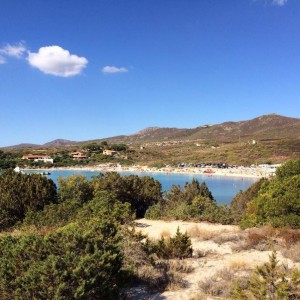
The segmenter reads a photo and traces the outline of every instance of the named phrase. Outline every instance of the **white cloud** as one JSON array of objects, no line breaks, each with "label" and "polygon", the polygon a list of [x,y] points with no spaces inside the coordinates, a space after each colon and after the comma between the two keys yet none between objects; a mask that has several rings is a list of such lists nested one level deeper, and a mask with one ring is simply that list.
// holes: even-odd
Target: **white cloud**
[{"label": "white cloud", "polygon": [[111,73],[109,74],[116,73],[124,73],[129,71],[126,68],[122,67],[119,68],[114,66],[106,66],[102,68],[102,72],[105,73]]},{"label": "white cloud", "polygon": [[0,48],[0,53],[2,56],[3,59],[3,56],[7,56],[17,58],[21,58],[23,54],[26,50],[26,47],[22,44],[24,43],[18,43],[20,44],[12,45],[8,44],[2,48]]},{"label": "white cloud", "polygon": [[44,73],[62,77],[67,77],[74,76],[80,74],[83,68],[85,68],[89,61],[84,57],[80,57],[76,55],[72,54],[67,50],[64,49],[59,46],[47,46],[45,47],[41,47],[37,53],[29,52],[27,59],[30,65],[38,69]]},{"label": "white cloud", "polygon": [[272,3],[274,5],[280,6],[284,6],[287,2],[289,0],[273,0]]}]

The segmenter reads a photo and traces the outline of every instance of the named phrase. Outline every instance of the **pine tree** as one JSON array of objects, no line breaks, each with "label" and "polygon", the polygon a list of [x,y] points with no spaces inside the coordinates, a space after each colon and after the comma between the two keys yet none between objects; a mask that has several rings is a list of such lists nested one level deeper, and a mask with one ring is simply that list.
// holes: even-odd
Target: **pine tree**
[{"label": "pine tree", "polygon": [[278,265],[278,261],[274,250],[270,257],[269,262],[260,267],[257,267],[256,271],[250,281],[250,290],[253,295],[256,299],[262,299],[262,300],[266,299],[275,300],[279,299],[283,300],[288,299],[289,293],[289,283],[286,277],[286,272],[282,272]]}]

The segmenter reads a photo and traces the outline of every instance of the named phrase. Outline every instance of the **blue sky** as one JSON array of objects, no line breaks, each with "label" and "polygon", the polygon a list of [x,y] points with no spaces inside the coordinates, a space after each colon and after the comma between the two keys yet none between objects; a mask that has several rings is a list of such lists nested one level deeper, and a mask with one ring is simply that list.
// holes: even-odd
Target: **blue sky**
[{"label": "blue sky", "polygon": [[200,125],[251,119],[264,114],[273,113],[300,118],[300,0],[96,0],[43,0],[2,0],[0,6],[0,129],[0,147],[25,142],[42,144],[57,138],[79,141],[133,133],[149,126],[192,128]]}]

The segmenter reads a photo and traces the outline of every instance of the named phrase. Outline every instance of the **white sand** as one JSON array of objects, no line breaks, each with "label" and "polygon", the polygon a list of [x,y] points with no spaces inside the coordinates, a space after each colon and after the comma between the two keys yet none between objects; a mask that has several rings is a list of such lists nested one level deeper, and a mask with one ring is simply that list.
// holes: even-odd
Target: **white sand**
[{"label": "white sand", "polygon": [[[145,166],[134,165],[132,166],[124,166],[112,164],[103,164],[95,166],[71,167],[62,167],[47,169],[48,170],[72,170],[95,171],[107,171],[105,172],[111,171],[122,172],[126,171],[135,172],[143,172],[146,176],[148,172],[149,173],[177,174],[203,174],[207,176],[229,176],[245,178],[256,178],[269,177],[272,173],[272,169],[268,169],[259,167],[237,167],[228,169],[210,168],[193,168],[195,167],[188,168],[184,168],[168,167],[159,169],[157,168],[152,168]],[[208,174],[204,172],[208,169],[211,169],[213,172]]]}]

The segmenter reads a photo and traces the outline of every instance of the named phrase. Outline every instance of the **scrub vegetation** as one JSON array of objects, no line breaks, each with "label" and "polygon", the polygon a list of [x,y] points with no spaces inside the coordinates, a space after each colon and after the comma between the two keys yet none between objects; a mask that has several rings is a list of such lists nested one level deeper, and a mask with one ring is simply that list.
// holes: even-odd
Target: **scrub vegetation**
[{"label": "scrub vegetation", "polygon": [[[300,159],[289,162],[276,170],[276,176],[270,180],[262,179],[244,192],[240,192],[233,200],[230,206],[218,206],[206,184],[194,180],[183,187],[173,186],[169,192],[163,194],[159,182],[150,177],[139,177],[135,175],[121,176],[117,173],[100,174],[89,181],[83,176],[77,175],[58,179],[58,190],[52,181],[38,174],[27,175],[8,170],[1,173],[0,181],[0,299],[117,299],[128,294],[130,287],[138,285],[145,285],[153,291],[177,290],[187,288],[186,278],[194,269],[190,263],[203,260],[214,255],[214,251],[194,250],[193,241],[198,240],[210,241],[219,247],[231,245],[232,253],[242,253],[250,249],[254,251],[266,251],[275,250],[295,262],[299,262],[300,222]],[[251,273],[248,269],[248,263],[244,258],[228,263],[228,271],[212,280],[199,282],[199,294],[234,299],[294,299],[300,292],[299,287],[300,277],[298,269],[284,269],[277,260],[277,252],[273,252],[269,261]],[[174,236],[166,231],[160,239],[154,240],[140,233],[135,225],[134,219],[144,217],[154,219],[198,221],[207,221],[212,223],[239,224],[248,230],[232,234],[221,233],[202,236],[204,231],[194,229],[189,234],[178,229]],[[230,273],[237,280],[233,285],[229,283]]]}]

